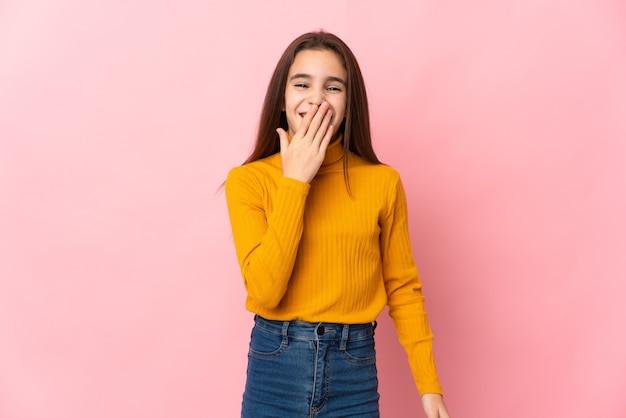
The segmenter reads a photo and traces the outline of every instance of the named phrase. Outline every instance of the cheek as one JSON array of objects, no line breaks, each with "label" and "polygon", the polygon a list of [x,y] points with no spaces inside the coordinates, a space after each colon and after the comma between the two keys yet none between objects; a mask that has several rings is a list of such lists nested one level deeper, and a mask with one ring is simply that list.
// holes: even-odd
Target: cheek
[{"label": "cheek", "polygon": [[295,102],[295,98],[293,93],[286,91],[283,101],[283,106],[284,110],[288,110],[293,108]]},{"label": "cheek", "polygon": [[336,121],[340,121],[346,116],[345,114],[346,106],[345,101],[339,101],[333,105],[334,117],[333,119]]}]

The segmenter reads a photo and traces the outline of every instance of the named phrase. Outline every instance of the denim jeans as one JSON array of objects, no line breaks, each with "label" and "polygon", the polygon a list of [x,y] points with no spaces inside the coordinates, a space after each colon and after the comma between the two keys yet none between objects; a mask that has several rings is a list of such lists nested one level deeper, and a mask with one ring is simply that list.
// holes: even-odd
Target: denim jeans
[{"label": "denim jeans", "polygon": [[248,358],[247,380],[242,405],[241,418],[300,418],[313,417],[320,418],[343,417],[379,418],[379,397],[374,342],[375,323],[349,325],[329,323],[311,323],[296,321],[272,321],[256,316],[252,332]]}]

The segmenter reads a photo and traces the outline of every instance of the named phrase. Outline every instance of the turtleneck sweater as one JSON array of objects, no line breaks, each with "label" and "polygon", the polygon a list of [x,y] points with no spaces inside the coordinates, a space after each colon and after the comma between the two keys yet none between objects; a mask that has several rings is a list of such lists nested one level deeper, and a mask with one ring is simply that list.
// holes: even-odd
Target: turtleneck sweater
[{"label": "turtleneck sweater", "polygon": [[350,152],[346,155],[348,170],[348,188],[344,174],[342,142],[338,140],[329,145],[322,165],[310,184],[282,176],[280,153],[234,168],[229,172],[225,185],[226,196],[236,253],[247,292],[246,309],[269,320],[343,323],[350,324],[373,322],[387,304],[400,341],[406,351],[417,388],[420,393],[441,393],[432,352],[432,335],[425,310],[420,281],[410,245],[406,197],[398,171],[385,165],[370,163]]}]

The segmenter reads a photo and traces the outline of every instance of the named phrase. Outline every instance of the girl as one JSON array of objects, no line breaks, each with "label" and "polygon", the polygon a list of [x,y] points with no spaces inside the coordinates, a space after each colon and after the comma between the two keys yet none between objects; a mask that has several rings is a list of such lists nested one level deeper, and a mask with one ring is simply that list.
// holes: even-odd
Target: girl
[{"label": "girl", "polygon": [[410,247],[405,193],[398,173],[378,160],[371,145],[368,104],[363,79],[356,59],[345,43],[331,33],[315,32],[301,35],[288,46],[277,64],[266,93],[255,148],[244,164],[231,170],[224,185],[237,255],[247,292],[246,308],[256,315],[249,349],[247,377],[242,406],[242,418],[282,417],[379,417],[374,341],[375,320],[386,304],[408,358],[428,418],[448,418],[432,355],[432,336],[424,309],[420,283]]}]

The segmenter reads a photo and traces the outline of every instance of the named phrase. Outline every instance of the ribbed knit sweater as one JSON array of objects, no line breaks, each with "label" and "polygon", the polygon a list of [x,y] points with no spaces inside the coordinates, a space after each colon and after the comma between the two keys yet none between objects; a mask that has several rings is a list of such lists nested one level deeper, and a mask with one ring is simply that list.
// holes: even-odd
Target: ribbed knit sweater
[{"label": "ribbed knit sweater", "polygon": [[407,353],[416,385],[420,393],[441,393],[432,353],[432,335],[426,315],[419,277],[410,246],[406,198],[399,174],[387,165],[369,163],[352,153],[348,154],[349,192],[344,177],[342,144],[337,140],[328,147],[323,164],[310,184],[282,176],[280,153],[233,169],[229,172],[225,185],[226,196],[236,251],[247,293],[246,307],[250,311],[270,320],[345,323],[364,323],[374,321],[387,303],[400,341]]}]

